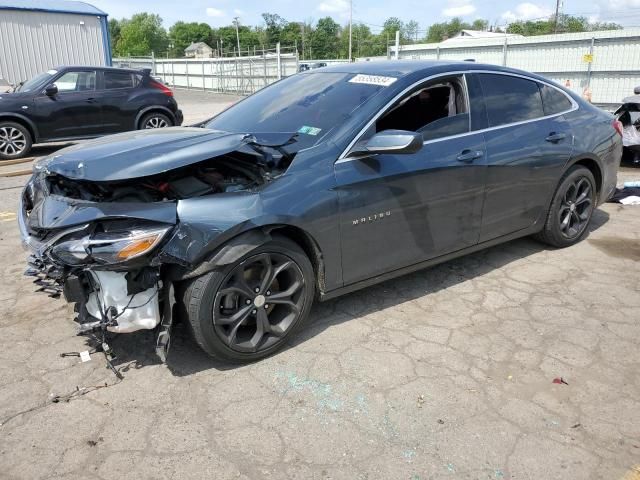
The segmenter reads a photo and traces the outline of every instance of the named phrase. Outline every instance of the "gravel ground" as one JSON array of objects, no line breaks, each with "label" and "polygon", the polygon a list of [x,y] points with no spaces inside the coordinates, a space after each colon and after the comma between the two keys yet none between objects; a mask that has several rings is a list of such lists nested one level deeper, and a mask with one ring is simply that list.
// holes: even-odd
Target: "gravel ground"
[{"label": "gravel ground", "polygon": [[[4,260],[0,300],[0,479],[203,479],[441,479],[637,479],[640,460],[640,268],[640,208],[606,204],[596,212],[588,239],[564,251],[549,249],[529,239],[518,240],[313,307],[311,327],[296,338],[284,352],[252,365],[232,368],[213,362],[198,350],[183,325],[178,325],[168,365],[159,364],[151,350],[155,339],[149,331],[116,337],[112,343],[125,379],[118,382],[98,353],[87,363],[59,354],[87,349],[86,338],[73,336],[72,310],[65,303],[34,292],[33,285],[22,275],[24,259],[14,214],[20,187],[26,177],[0,179],[0,251]],[[626,169],[619,179],[640,179],[640,169]],[[51,402],[54,396],[74,393],[69,401]],[[551,382],[561,376],[568,384]],[[201,105],[198,116],[210,110]]]}]

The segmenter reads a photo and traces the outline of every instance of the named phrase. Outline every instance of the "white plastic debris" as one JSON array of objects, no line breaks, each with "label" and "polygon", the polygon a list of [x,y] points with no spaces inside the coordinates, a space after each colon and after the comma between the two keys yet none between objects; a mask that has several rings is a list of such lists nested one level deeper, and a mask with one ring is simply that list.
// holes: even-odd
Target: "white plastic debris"
[{"label": "white plastic debris", "polygon": [[640,196],[629,196],[619,200],[620,203],[626,205],[640,205]]},{"label": "white plastic debris", "polygon": [[81,352],[80,353],[80,359],[82,363],[87,362],[91,360],[91,359],[90,355],[88,351],[83,351]]},{"label": "white plastic debris", "polygon": [[90,271],[100,287],[99,291],[90,293],[86,306],[88,313],[97,318],[102,318],[101,308],[105,315],[112,307],[116,308],[113,317],[117,325],[107,327],[107,330],[116,333],[128,333],[143,329],[154,329],[160,321],[160,315],[157,285],[151,288],[133,295],[128,295],[125,273],[105,271]]},{"label": "white plastic debris", "polygon": [[628,125],[623,127],[623,145],[627,147],[627,146],[631,146],[640,145],[640,133],[637,128],[633,125]]}]

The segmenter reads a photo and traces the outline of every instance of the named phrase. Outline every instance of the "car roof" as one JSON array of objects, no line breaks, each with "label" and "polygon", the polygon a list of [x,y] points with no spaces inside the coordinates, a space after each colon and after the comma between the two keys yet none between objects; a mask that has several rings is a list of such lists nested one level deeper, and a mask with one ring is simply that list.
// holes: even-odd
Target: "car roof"
[{"label": "car roof", "polygon": [[131,73],[138,73],[138,74],[142,73],[142,69],[121,68],[117,67],[98,66],[84,65],[66,65],[62,66],[57,66],[52,69],[59,71],[73,69],[91,69],[105,71],[119,71]]},{"label": "car roof", "polygon": [[[387,60],[383,61],[359,62],[334,64],[323,68],[321,72],[328,72],[362,74],[386,76],[401,77],[415,73],[421,73],[427,75],[432,72],[437,73],[449,69],[453,71],[482,70],[489,70],[510,73],[523,74],[535,78],[539,78],[539,76],[532,73],[494,65],[478,63],[470,61],[426,60]],[[303,74],[313,74],[317,72],[303,72]]]}]

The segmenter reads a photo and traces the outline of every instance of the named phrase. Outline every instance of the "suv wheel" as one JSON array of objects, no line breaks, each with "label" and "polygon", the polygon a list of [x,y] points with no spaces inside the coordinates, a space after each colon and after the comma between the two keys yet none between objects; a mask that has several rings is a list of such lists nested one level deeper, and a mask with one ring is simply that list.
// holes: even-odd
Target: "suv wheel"
[{"label": "suv wheel", "polygon": [[287,339],[307,321],[314,296],[315,280],[313,268],[308,258],[298,245],[284,237],[275,237],[270,241],[257,248],[232,264],[191,281],[183,295],[184,306],[196,341],[203,350],[213,357],[232,362],[250,362],[266,357],[283,347]]},{"label": "suv wheel", "polygon": [[142,119],[140,123],[140,129],[150,129],[170,127],[173,126],[173,122],[171,120],[167,115],[160,113],[152,112],[152,113],[145,115]]},{"label": "suv wheel", "polygon": [[25,127],[17,123],[11,122],[0,122],[0,159],[7,160],[20,158],[24,156],[31,150],[32,142],[31,135]]},{"label": "suv wheel", "polygon": [[580,241],[586,234],[596,203],[596,191],[595,180],[590,170],[583,166],[575,165],[564,174],[560,181],[549,210],[543,230],[535,236],[543,242],[558,248],[570,246]]}]

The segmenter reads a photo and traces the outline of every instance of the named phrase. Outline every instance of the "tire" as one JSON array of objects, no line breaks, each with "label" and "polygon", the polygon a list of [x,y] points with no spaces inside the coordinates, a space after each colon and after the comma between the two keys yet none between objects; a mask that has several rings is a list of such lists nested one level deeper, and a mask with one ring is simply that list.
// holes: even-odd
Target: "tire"
[{"label": "tire", "polygon": [[139,124],[139,129],[145,129],[164,128],[173,126],[173,121],[166,115],[162,113],[156,112],[152,112],[143,116]]},{"label": "tire", "polygon": [[[295,243],[284,237],[274,236],[272,240],[245,255],[237,261],[193,280],[187,285],[182,297],[183,305],[196,342],[211,357],[231,363],[243,363],[255,361],[273,354],[284,346],[289,338],[307,322],[315,292],[315,279],[313,267],[302,249]],[[272,272],[276,272],[270,283],[264,276],[268,264],[272,265]]]},{"label": "tire", "polygon": [[27,128],[18,123],[12,122],[0,121],[0,160],[7,160],[21,158],[27,155],[31,149],[33,140]]},{"label": "tire", "polygon": [[574,165],[564,174],[560,180],[549,209],[543,229],[534,236],[539,241],[558,248],[568,247],[582,240],[587,233],[589,224],[596,205],[596,185],[594,177],[589,169],[580,165]]}]

